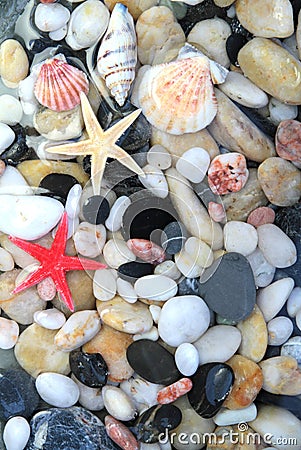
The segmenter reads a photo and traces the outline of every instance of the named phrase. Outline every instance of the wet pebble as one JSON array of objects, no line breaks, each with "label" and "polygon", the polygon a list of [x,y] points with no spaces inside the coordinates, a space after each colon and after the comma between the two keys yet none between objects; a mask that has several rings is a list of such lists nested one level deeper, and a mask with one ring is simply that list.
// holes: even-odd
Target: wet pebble
[{"label": "wet pebble", "polygon": [[[118,273],[123,280],[128,281],[135,281],[140,278],[146,276],[153,274],[154,268],[153,264],[135,261],[125,263],[121,264],[118,268]],[[138,295],[137,294],[135,290],[134,291],[136,296]]]},{"label": "wet pebble", "polygon": [[283,120],[278,126],[275,138],[276,146],[276,151],[278,155],[282,158],[286,160],[293,161],[300,161],[301,157],[301,125],[299,121],[295,120]]},{"label": "wet pebble", "polygon": [[288,318],[284,316],[278,316],[267,323],[268,335],[269,338],[268,343],[270,345],[282,345],[288,340],[291,335],[293,331],[293,325],[292,321]]},{"label": "wet pebble", "polygon": [[148,263],[158,264],[164,261],[166,256],[164,250],[159,246],[153,242],[149,240],[141,239],[131,239],[127,241],[128,248],[139,258]]},{"label": "wet pebble", "polygon": [[137,300],[137,295],[131,283],[127,281],[120,278],[118,278],[117,281],[117,291],[120,297],[121,297],[126,301],[129,303],[135,303]]},{"label": "wet pebble", "polygon": [[124,381],[120,385],[121,389],[131,398],[139,412],[143,411],[157,404],[157,395],[159,391],[163,386],[160,384],[151,383],[142,378],[136,374],[132,375],[134,376]]},{"label": "wet pebble", "polygon": [[111,208],[109,215],[105,222],[105,224],[106,228],[112,232],[114,232],[118,231],[121,227],[123,214],[129,206],[131,202],[130,198],[126,196],[120,196],[114,203],[112,207]]},{"label": "wet pebble", "polygon": [[47,277],[41,281],[37,286],[37,291],[41,299],[45,301],[50,301],[54,299],[57,293],[56,286],[54,282],[51,277]]},{"label": "wet pebble", "polygon": [[247,221],[247,223],[252,225],[256,227],[269,223],[273,223],[275,218],[275,213],[273,209],[272,208],[263,206],[255,209],[249,214]]},{"label": "wet pebble", "polygon": [[0,154],[4,152],[7,148],[11,146],[15,139],[15,134],[11,127],[5,123],[2,123],[1,121],[0,126],[1,135],[0,146]]},{"label": "wet pebble", "polygon": [[211,362],[225,362],[235,354],[241,343],[241,334],[239,330],[233,326],[225,325],[217,325],[208,329],[199,339],[194,342],[194,345],[198,351],[200,364],[203,364]]},{"label": "wet pebble", "polygon": [[30,427],[28,421],[24,417],[20,416],[16,416],[9,419],[6,424],[3,431],[3,440],[5,444],[7,450],[22,450],[26,447],[30,434]]},{"label": "wet pebble", "polygon": [[290,356],[277,356],[261,361],[259,364],[262,370],[263,376],[263,389],[271,393],[282,395],[301,395],[301,372],[299,368],[296,359]]},{"label": "wet pebble", "polygon": [[[297,253],[295,245],[293,242],[280,228],[273,224],[260,225],[257,229],[258,237],[258,246],[262,252],[264,256],[269,263],[275,267],[280,268],[284,268],[288,267],[292,265],[296,262],[297,257]],[[277,242],[277,245],[274,244]]]},{"label": "wet pebble", "polygon": [[225,249],[229,252],[236,252],[241,254],[247,256],[254,252],[257,246],[258,238],[256,230],[253,226],[249,224],[244,222],[234,221],[228,221],[223,229],[224,235]]},{"label": "wet pebble", "polygon": [[163,233],[161,239],[161,244],[163,248],[168,254],[173,255],[177,253],[181,250],[183,246],[187,236],[187,232],[183,224],[179,222],[171,222],[164,228]]},{"label": "wet pebble", "polygon": [[248,407],[236,410],[232,410],[223,408],[217,413],[213,420],[218,426],[222,426],[233,425],[240,423],[248,422],[256,419],[257,413],[257,409],[255,404],[251,403]]},{"label": "wet pebble", "polygon": [[175,281],[163,275],[149,275],[140,278],[135,282],[134,287],[135,291],[139,297],[157,301],[164,301],[169,299],[176,295],[177,291],[177,285]]},{"label": "wet pebble", "polygon": [[187,178],[190,181],[194,183],[199,183],[204,179],[210,163],[210,156],[206,150],[200,147],[193,147],[182,154],[176,164],[176,168],[180,174]]},{"label": "wet pebble", "polygon": [[276,281],[264,288],[259,290],[257,296],[257,304],[262,312],[267,323],[276,316],[283,306],[291,293],[294,286],[294,282],[292,278],[283,278]]},{"label": "wet pebble", "polygon": [[290,356],[296,359],[299,365],[301,365],[301,336],[295,336],[289,339],[282,345],[281,350],[281,356]]},{"label": "wet pebble", "polygon": [[163,275],[168,277],[174,280],[178,280],[180,278],[181,274],[176,265],[174,261],[170,260],[168,260],[156,266],[154,270],[154,274],[159,275]]},{"label": "wet pebble", "polygon": [[265,354],[267,348],[268,340],[267,326],[262,313],[258,306],[255,305],[254,309],[250,316],[237,324],[237,328],[241,331],[241,343],[237,353],[255,362],[258,362],[262,360]]},{"label": "wet pebble", "polygon": [[4,94],[0,96],[0,122],[9,125],[15,125],[21,121],[23,114],[23,110],[20,101],[13,96],[8,94]]},{"label": "wet pebble", "polygon": [[41,398],[48,403],[53,406],[64,408],[72,407],[78,400],[79,396],[79,390],[75,382],[68,377],[64,375],[52,372],[46,372],[39,375],[36,380],[36,388]]},{"label": "wet pebble", "polygon": [[34,315],[34,321],[39,325],[43,327],[51,330],[55,330],[59,329],[63,326],[66,321],[66,319],[63,313],[57,309],[56,308],[52,308],[42,311],[37,311]]},{"label": "wet pebble", "polygon": [[71,379],[77,384],[79,391],[79,396],[78,403],[85,408],[91,411],[101,411],[104,407],[103,399],[101,393],[101,388],[93,388],[89,387],[82,383],[71,373]]},{"label": "wet pebble", "polygon": [[82,213],[85,220],[90,223],[94,225],[104,224],[107,219],[109,215],[110,209],[109,204],[107,199],[99,195],[95,195],[87,199],[83,205],[82,209]]},{"label": "wet pebble", "polygon": [[11,39],[7,39],[2,42],[0,49],[0,74],[2,78],[3,83],[10,87],[16,87],[18,83],[22,80],[26,78],[28,72],[29,64],[27,55],[24,49],[21,44],[17,40]]},{"label": "wet pebble", "polygon": [[1,247],[0,250],[0,268],[1,272],[5,272],[13,270],[14,266],[14,260],[12,256],[8,251]]},{"label": "wet pebble", "polygon": [[128,421],[134,418],[136,414],[135,408],[131,400],[121,388],[115,386],[111,386],[107,385],[102,388],[102,394],[105,407],[111,416],[118,420],[124,421]]},{"label": "wet pebble", "polygon": [[107,381],[108,371],[107,365],[101,354],[97,353],[93,354],[89,354],[81,351],[72,351],[69,355],[70,367],[72,372],[79,381],[84,384],[92,388],[99,388],[105,385]]},{"label": "wet pebble", "polygon": [[86,257],[94,258],[100,255],[105,244],[106,240],[106,230],[103,224],[98,225],[94,225],[90,223],[86,222],[81,222],[77,228],[73,236],[75,247],[78,253]]},{"label": "wet pebble", "polygon": [[33,123],[36,130],[45,138],[54,141],[65,141],[69,139],[74,139],[80,137],[83,127],[83,121],[81,111],[79,106],[77,106],[71,110],[58,112],[47,108],[38,109],[33,116]]},{"label": "wet pebble", "polygon": [[136,257],[130,250],[127,246],[125,241],[120,239],[116,238],[114,239],[109,239],[106,243],[103,249],[103,254],[105,261],[110,267],[114,269],[118,269],[122,265],[127,263],[131,261],[135,261]]},{"label": "wet pebble", "polygon": [[141,449],[135,437],[126,426],[109,415],[105,417],[105,423],[106,431],[109,437],[123,450],[136,450]]},{"label": "wet pebble", "polygon": [[0,348],[6,350],[6,349],[10,349],[14,347],[18,339],[19,335],[19,327],[18,323],[12,320],[7,319],[3,317],[0,317]]},{"label": "wet pebble", "polygon": [[144,176],[139,176],[139,179],[143,186],[156,196],[165,199],[168,195],[168,187],[166,179],[162,170],[157,167],[154,167],[149,164],[143,167]]},{"label": "wet pebble", "polygon": [[181,343],[177,348],[175,354],[175,362],[178,369],[183,375],[188,376],[193,375],[196,371],[199,365],[199,356],[198,351],[194,345],[190,343]]},{"label": "wet pebble", "polygon": [[[268,107],[269,107],[270,116],[270,120],[277,125],[282,121],[291,119],[295,119],[298,115],[298,106],[296,105],[288,105],[272,97],[270,100]],[[290,159],[288,158],[283,158],[286,159]]]},{"label": "wet pebble", "polygon": [[301,288],[299,287],[295,287],[292,291],[287,301],[286,307],[287,309],[288,315],[291,317],[296,317],[297,312],[301,309]]},{"label": "wet pebble", "polygon": [[192,381],[188,378],[181,378],[181,379],[170,385],[160,390],[157,395],[157,400],[159,404],[168,404],[173,402],[178,398],[188,393],[192,388]]},{"label": "wet pebble", "polygon": [[216,156],[213,160],[210,165],[208,172],[208,184],[214,194],[223,195],[233,192],[238,192],[243,188],[247,181],[249,173],[246,164],[246,158],[241,154],[236,152],[232,152]]},{"label": "wet pebble", "polygon": [[65,25],[68,21],[70,17],[70,11],[62,5],[57,3],[55,4],[39,4],[36,9],[34,18],[35,24],[39,30],[46,32],[51,32],[59,29]]},{"label": "wet pebble", "polygon": [[65,208],[69,218],[73,219],[74,218],[78,216],[80,208],[80,204],[79,203],[82,191],[82,188],[80,184],[74,184],[76,185],[72,186],[68,193],[66,200]]},{"label": "wet pebble", "polygon": [[256,250],[251,254],[247,256],[249,262],[253,272],[255,280],[256,287],[264,287],[269,285],[273,280],[276,268],[272,265],[268,263],[260,249],[256,247]]}]

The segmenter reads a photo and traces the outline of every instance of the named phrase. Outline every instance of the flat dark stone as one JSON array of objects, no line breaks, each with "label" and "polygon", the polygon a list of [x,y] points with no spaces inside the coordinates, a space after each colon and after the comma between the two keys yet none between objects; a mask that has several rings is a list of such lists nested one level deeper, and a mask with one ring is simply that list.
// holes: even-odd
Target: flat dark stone
[{"label": "flat dark stone", "polygon": [[39,402],[39,396],[35,387],[35,380],[27,373],[21,369],[0,369],[0,420],[6,420],[11,417],[20,415],[26,418],[29,418],[37,407]]},{"label": "flat dark stone", "polygon": [[294,204],[296,205],[280,208],[277,210],[274,223],[286,234],[291,238],[296,238],[301,237],[301,203]]},{"label": "flat dark stone", "polygon": [[26,140],[26,135],[28,131],[27,129],[22,127],[19,123],[14,126],[11,126],[16,135],[14,143],[7,149],[1,154],[1,158],[5,163],[9,165],[16,166],[22,161],[34,159],[38,159],[37,155],[32,148],[28,147]]},{"label": "flat dark stone", "polygon": [[182,248],[184,244],[187,237],[187,231],[182,223],[176,221],[170,223],[164,228],[161,239],[161,246],[169,255],[173,255],[179,252]]},{"label": "flat dark stone", "polygon": [[177,295],[179,296],[188,295],[198,295],[199,279],[197,278],[188,278],[184,277],[178,284],[178,291]]},{"label": "flat dark stone", "polygon": [[37,413],[32,419],[30,423],[31,429],[31,434],[25,450],[88,450],[116,450],[120,449],[107,435],[104,424],[93,414],[89,411],[81,407],[73,407],[71,408],[53,408]]},{"label": "flat dark stone", "polygon": [[173,355],[158,343],[147,339],[144,339],[131,343],[127,350],[127,358],[130,365],[139,376],[153,383],[167,385],[171,384],[180,378],[181,375],[176,366]]},{"label": "flat dark stone", "polygon": [[233,252],[229,252],[219,258],[207,269],[203,273],[200,278],[199,289],[199,294],[205,301],[210,309],[226,319],[232,320],[237,322],[246,318],[250,315],[254,307],[256,299],[256,289],[252,270],[248,261],[243,255]]},{"label": "flat dark stone", "polygon": [[90,387],[97,388],[103,387],[106,384],[108,375],[108,368],[106,363],[104,359],[100,353],[92,353],[90,354],[77,350],[70,352],[69,357],[70,366],[72,372],[79,381],[84,384]]},{"label": "flat dark stone", "polygon": [[259,402],[269,405],[273,405],[278,406],[290,411],[297,417],[301,420],[301,399],[295,396],[282,395],[278,395],[274,394],[261,390],[256,398],[256,403]]},{"label": "flat dark stone", "polygon": [[238,54],[241,49],[248,41],[247,37],[240,33],[233,33],[233,34],[229,36],[226,42],[226,50],[229,58],[232,64],[235,65],[237,64],[237,60]]},{"label": "flat dark stone", "polygon": [[188,394],[189,401],[194,410],[201,416],[205,418],[211,418],[218,412],[230,392],[234,382],[234,374],[232,368],[226,364],[222,363],[216,363],[212,362],[200,366],[195,374],[191,378],[193,384],[193,388]]},{"label": "flat dark stone", "polygon": [[78,184],[78,180],[74,177],[70,175],[61,173],[51,173],[44,177],[40,182],[39,187],[46,189],[50,192],[44,195],[58,199],[64,203],[66,201],[68,194],[70,190],[74,185]]},{"label": "flat dark stone", "polygon": [[152,264],[144,262],[133,261],[122,264],[118,268],[118,272],[121,278],[127,281],[134,281],[141,277],[153,274],[154,270],[154,266]]},{"label": "flat dark stone", "polygon": [[95,225],[104,224],[109,215],[110,211],[110,207],[107,199],[100,195],[96,195],[88,198],[85,202],[82,209],[82,213],[84,218],[87,222]]}]

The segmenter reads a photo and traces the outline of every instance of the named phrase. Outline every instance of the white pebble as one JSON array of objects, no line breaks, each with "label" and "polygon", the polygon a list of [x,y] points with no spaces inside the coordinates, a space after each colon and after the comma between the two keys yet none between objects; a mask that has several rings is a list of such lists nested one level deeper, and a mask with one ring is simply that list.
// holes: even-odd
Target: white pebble
[{"label": "white pebble", "polygon": [[14,142],[15,138],[15,134],[13,130],[7,124],[0,122],[0,154],[1,154]]},{"label": "white pebble", "polygon": [[165,301],[175,296],[177,292],[178,287],[175,281],[163,275],[148,275],[138,279],[135,283],[134,286],[135,291],[139,297],[151,300]]},{"label": "white pebble", "polygon": [[13,320],[8,319],[1,317],[0,318],[0,348],[5,350],[10,349],[14,347],[18,339],[19,335],[19,327],[18,323]]},{"label": "white pebble", "polygon": [[62,312],[55,308],[50,308],[52,309],[48,309],[41,311],[36,311],[34,314],[34,321],[39,325],[44,328],[52,330],[60,329],[65,323],[66,322],[66,318],[64,314]]},{"label": "white pebble", "polygon": [[102,251],[106,241],[106,230],[103,224],[96,225],[86,222],[81,222],[77,228],[73,236],[74,243],[76,248],[77,252],[86,257],[94,258],[100,255]]},{"label": "white pebble", "polygon": [[105,223],[106,228],[112,232],[116,232],[117,231],[121,228],[122,220],[124,213],[131,203],[131,201],[129,197],[125,196],[121,196],[116,200],[111,209],[108,217]]},{"label": "white pebble", "polygon": [[4,272],[12,270],[14,267],[14,260],[12,256],[8,251],[3,248],[0,247],[0,271]]},{"label": "white pebble", "polygon": [[268,344],[271,345],[278,346],[284,344],[288,340],[291,335],[293,331],[293,325],[292,321],[288,318],[284,316],[278,316],[268,322],[267,326],[268,334]]},{"label": "white pebble", "polygon": [[157,167],[152,166],[148,164],[148,165],[144,166],[143,169],[145,176],[138,176],[141,183],[145,187],[153,194],[158,197],[162,198],[166,198],[168,194],[168,185],[165,177],[163,172]]},{"label": "white pebble", "polygon": [[96,270],[93,279],[93,293],[95,297],[99,300],[103,301],[107,301],[111,299],[115,296],[116,292],[116,280],[112,270],[108,269],[103,269],[99,270]]},{"label": "white pebble", "polygon": [[175,255],[175,262],[178,269],[185,277],[190,278],[194,278],[199,277],[202,273],[204,269],[198,264],[197,263],[194,257],[189,254],[189,253],[182,249],[180,252]]},{"label": "white pebble", "polygon": [[[68,226],[67,231],[67,240],[71,238],[73,236],[79,225],[79,217],[71,218],[68,215],[67,218]],[[58,226],[56,226],[52,231],[52,236],[54,240],[58,227]]]},{"label": "white pebble", "polygon": [[288,267],[292,265],[296,262],[297,258],[297,253],[295,245],[293,242],[280,228],[273,224],[260,225],[257,229],[258,237],[258,245],[267,261],[272,265],[277,268],[283,268]]},{"label": "white pebble", "polygon": [[194,237],[191,237],[186,240],[184,247],[185,250],[189,255],[196,263],[200,267],[204,268],[210,267],[214,260],[213,253],[209,245],[198,238]]},{"label": "white pebble", "polygon": [[167,260],[162,263],[156,266],[154,272],[154,274],[159,275],[163,275],[175,280],[179,279],[181,275],[181,273],[178,269],[175,263],[171,260]]},{"label": "white pebble", "polygon": [[0,194],[23,195],[31,195],[33,192],[31,187],[30,187],[25,179],[19,171],[19,170],[12,166],[7,165],[4,172],[0,178]]},{"label": "white pebble", "polygon": [[40,4],[36,8],[34,17],[35,23],[38,29],[45,32],[49,32],[57,30],[63,27],[68,21],[70,17],[70,11],[62,5],[58,3],[50,4]]},{"label": "white pebble", "polygon": [[267,94],[253,83],[250,80],[240,73],[232,71],[230,71],[227,76],[226,81],[219,86],[220,90],[226,94],[229,98],[242,105],[252,108],[261,108],[267,105],[269,100]]},{"label": "white pebble", "polygon": [[30,75],[23,80],[20,81],[18,87],[18,92],[23,110],[24,114],[29,115],[33,115],[37,111],[38,107],[38,103],[35,97],[34,92],[34,87],[37,79],[37,75],[33,70]]},{"label": "white pebble", "polygon": [[259,248],[257,248],[254,252],[247,256],[247,258],[250,264],[251,268],[253,272],[255,283],[257,287],[265,287],[269,285],[273,280],[276,268],[270,264],[268,262]]},{"label": "white pebble", "polygon": [[194,345],[190,343],[183,343],[176,349],[175,356],[175,362],[178,369],[184,376],[189,376],[193,375],[196,371],[199,365],[199,355],[198,351]]},{"label": "white pebble", "polygon": [[112,268],[116,269],[123,264],[131,261],[135,261],[136,257],[129,249],[126,244],[126,242],[120,239],[109,239],[106,243],[103,249],[103,255],[106,263]]},{"label": "white pebble", "polygon": [[296,318],[296,322],[297,326],[301,332],[301,311],[300,309],[297,313]]},{"label": "white pebble", "polygon": [[100,388],[94,388],[87,386],[82,383],[72,374],[71,379],[75,382],[78,387],[79,391],[79,397],[78,401],[83,407],[88,409],[92,411],[98,411],[104,409],[104,404]]},{"label": "white pebble", "polygon": [[138,333],[134,335],[133,336],[133,340],[135,341],[143,339],[149,339],[147,340],[157,341],[159,337],[158,331],[156,327],[153,326],[150,330],[144,333]]},{"label": "white pebble", "polygon": [[65,209],[67,213],[68,217],[72,219],[79,215],[80,207],[80,199],[82,191],[82,188],[80,184],[77,184],[72,187],[68,193],[68,195],[66,201]]},{"label": "white pebble", "polygon": [[136,411],[132,401],[128,396],[121,388],[107,385],[102,388],[102,393],[104,405],[107,410],[112,416],[118,420],[124,421],[128,421],[134,418]]},{"label": "white pebble", "polygon": [[118,278],[117,281],[117,291],[120,296],[126,301],[129,303],[135,303],[137,300],[137,295],[131,283],[127,281],[120,278]]},{"label": "white pebble", "polygon": [[176,347],[186,342],[191,343],[197,340],[208,328],[210,320],[210,315],[209,308],[200,296],[190,295],[185,295],[172,298],[163,305],[158,324],[158,329],[161,339],[169,345]]},{"label": "white pebble", "polygon": [[47,372],[41,374],[37,377],[35,385],[38,392],[42,399],[51,405],[56,407],[65,408],[73,406],[78,401],[79,397],[79,389],[76,383],[70,378],[64,375],[57,373],[51,372]]},{"label": "white pebble", "polygon": [[67,33],[67,25],[64,25],[64,26],[60,28],[57,30],[51,31],[49,34],[49,38],[52,40],[56,41],[60,41],[60,40],[64,39]]},{"label": "white pebble", "polygon": [[22,450],[25,448],[30,436],[30,426],[28,422],[24,417],[18,416],[14,416],[9,419],[6,424],[3,431],[3,440],[7,450]]},{"label": "white pebble", "polygon": [[148,409],[150,407],[157,404],[157,395],[159,390],[163,388],[163,385],[153,383],[149,382],[135,374],[130,378],[120,383],[120,387],[129,397],[139,411]]},{"label": "white pebble", "polygon": [[172,158],[170,154],[166,149],[166,148],[161,145],[157,144],[156,144],[151,147],[147,153],[147,160],[148,164],[159,169],[164,170],[168,169],[171,166]]},{"label": "white pebble", "polygon": [[155,324],[158,324],[159,319],[162,307],[155,305],[150,305],[149,308],[149,310],[152,316],[153,320]]},{"label": "white pebble", "polygon": [[19,100],[11,95],[5,94],[0,96],[0,122],[4,123],[8,125],[15,125],[21,122],[23,111],[22,106]]},{"label": "white pebble", "polygon": [[257,304],[263,314],[265,321],[268,322],[276,316],[283,306],[291,293],[294,286],[294,280],[291,278],[285,278],[278,280],[268,286],[264,288],[259,290],[257,294]]},{"label": "white pebble", "polygon": [[247,256],[254,252],[257,246],[258,240],[258,236],[255,227],[247,223],[239,221],[230,221],[225,224],[223,231],[224,233],[224,243],[226,251],[231,252],[237,252],[245,256]]},{"label": "white pebble", "polygon": [[194,344],[198,351],[200,360],[200,364],[203,364],[211,362],[224,362],[231,358],[235,354],[241,343],[241,333],[236,327],[227,325],[217,325],[208,329]]},{"label": "white pebble", "polygon": [[286,304],[288,315],[291,317],[296,317],[297,312],[301,309],[301,287],[295,287],[292,291],[288,299]]},{"label": "white pebble", "polygon": [[298,113],[298,106],[294,105],[289,105],[282,102],[277,99],[272,97],[270,100],[269,105],[270,117],[271,121],[278,125],[281,121],[285,120],[294,119],[297,117]]},{"label": "white pebble", "polygon": [[24,268],[21,272],[19,272],[15,280],[15,285],[16,287],[22,283],[31,273],[37,270],[40,264],[38,263],[32,263]]},{"label": "white pebble", "polygon": [[183,153],[176,163],[176,168],[178,172],[193,183],[197,183],[201,182],[204,178],[208,169],[210,162],[210,157],[207,151],[200,147],[193,147]]},{"label": "white pebble", "polygon": [[231,410],[226,408],[222,408],[213,418],[215,424],[219,426],[223,426],[234,425],[240,423],[246,423],[253,420],[257,417],[257,409],[255,404],[251,403],[248,407],[237,410]]}]

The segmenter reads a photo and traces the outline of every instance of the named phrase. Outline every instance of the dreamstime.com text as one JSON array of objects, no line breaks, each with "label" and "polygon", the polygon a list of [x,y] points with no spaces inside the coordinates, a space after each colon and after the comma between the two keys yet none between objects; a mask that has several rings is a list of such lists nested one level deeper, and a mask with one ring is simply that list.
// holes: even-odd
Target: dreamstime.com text
[{"label": "dreamstime.com text", "polygon": [[243,422],[238,424],[237,431],[224,429],[219,434],[213,433],[194,433],[188,434],[183,432],[178,434],[174,432],[169,433],[167,432],[159,434],[159,443],[163,444],[169,442],[173,444],[177,442],[183,445],[190,445],[188,444],[219,446],[227,442],[228,443],[244,445],[249,445],[253,444],[256,445],[263,444],[271,446],[283,445],[292,446],[298,446],[298,442],[297,438],[280,436],[276,437],[272,434],[266,433],[263,435],[253,431],[248,431],[248,424]]}]

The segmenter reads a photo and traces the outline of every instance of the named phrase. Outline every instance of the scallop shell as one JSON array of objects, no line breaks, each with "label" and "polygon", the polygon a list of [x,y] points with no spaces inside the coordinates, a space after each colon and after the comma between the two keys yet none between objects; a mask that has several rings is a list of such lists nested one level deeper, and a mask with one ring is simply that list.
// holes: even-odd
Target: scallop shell
[{"label": "scallop shell", "polygon": [[111,17],[107,31],[100,46],[97,59],[97,69],[101,77],[105,79],[106,84],[112,95],[120,106],[124,104],[132,82],[135,76],[135,68],[137,61],[137,46],[136,37],[133,19],[128,10],[123,4],[117,3],[114,8]]},{"label": "scallop shell", "polygon": [[211,123],[215,116],[217,111],[217,104],[211,79],[210,62],[207,57],[197,56],[196,57],[183,59],[166,64],[154,66],[145,73],[142,79],[139,87],[138,98],[139,104],[144,114],[150,123],[162,131],[177,135],[201,130]]},{"label": "scallop shell", "polygon": [[57,112],[70,110],[77,106],[80,102],[80,92],[88,93],[89,89],[89,83],[86,74],[80,70],[59,59],[53,58],[45,61],[40,70],[34,89],[34,93],[39,103]]}]

